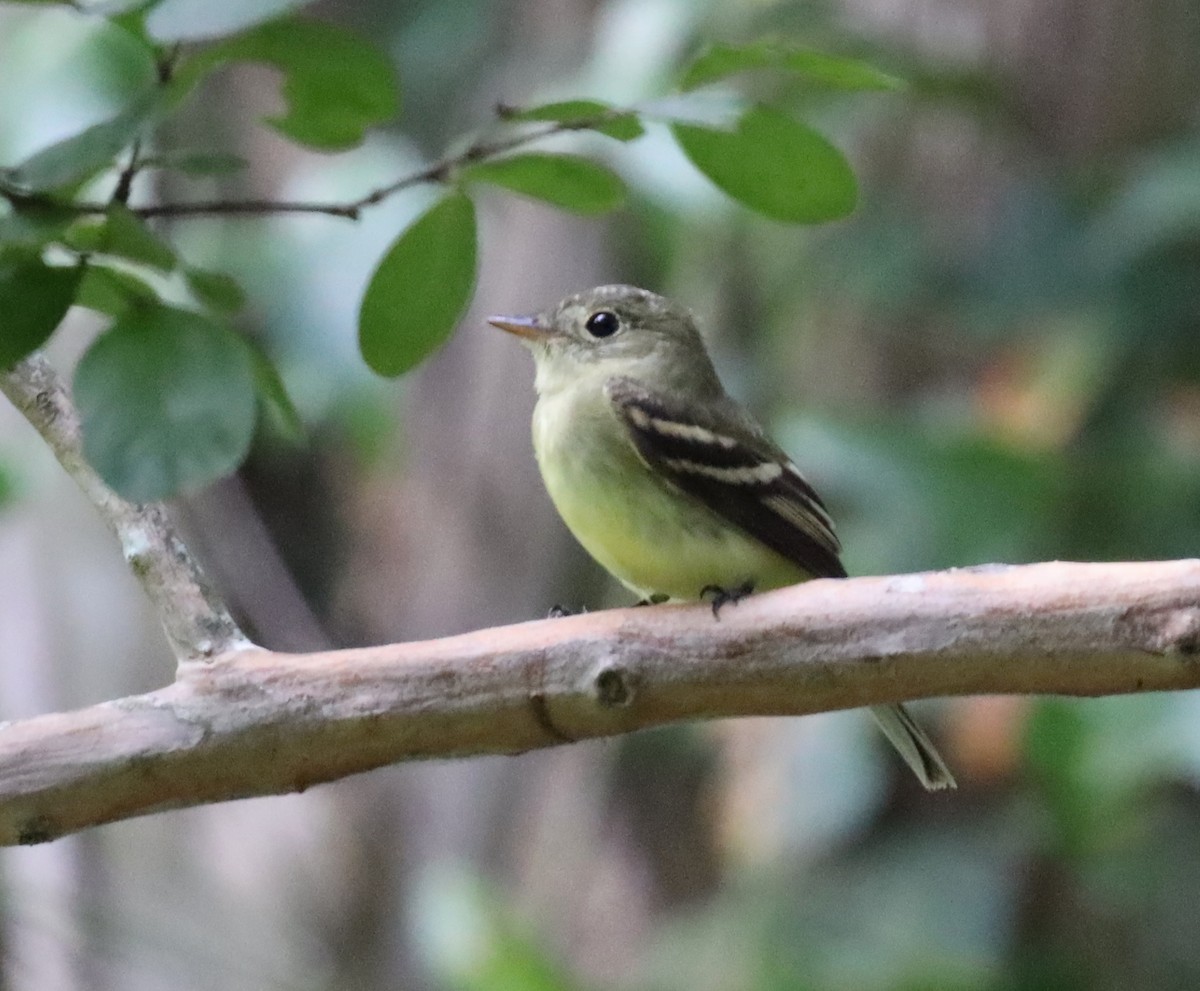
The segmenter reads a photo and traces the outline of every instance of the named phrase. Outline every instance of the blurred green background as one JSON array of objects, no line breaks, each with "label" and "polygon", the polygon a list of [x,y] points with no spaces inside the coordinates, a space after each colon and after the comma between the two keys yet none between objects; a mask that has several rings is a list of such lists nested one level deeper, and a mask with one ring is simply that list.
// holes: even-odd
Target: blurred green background
[{"label": "blurred green background", "polygon": [[[378,253],[429,200],[418,193],[386,202],[356,225],[324,217],[187,221],[159,226],[194,262],[239,276],[252,296],[241,326],[276,357],[310,434],[302,447],[264,438],[239,476],[179,505],[191,539],[258,640],[280,650],[412,639],[538,617],[555,601],[598,608],[627,602],[570,541],[541,490],[528,441],[532,373],[527,354],[481,323],[485,313],[532,311],[591,284],[628,281],[683,299],[696,311],[730,389],[761,413],[831,505],[853,574],[1003,562],[1196,556],[1200,542],[1200,16],[1194,0],[829,0],[504,0],[342,0],[307,9],[372,37],[398,64],[406,104],[399,124],[345,157],[303,153],[254,123],[278,103],[276,80],[265,68],[223,73],[176,127],[188,143],[245,155],[246,174],[198,183],[162,179],[157,194],[350,198],[413,168],[489,118],[492,105],[576,96],[626,103],[661,95],[683,60],[705,42],[774,36],[866,58],[909,81],[899,93],[838,98],[797,87],[780,95],[845,149],[862,181],[861,207],[850,220],[808,230],[771,224],[718,194],[659,132],[616,150],[584,139],[631,183],[636,201],[613,217],[588,221],[500,194],[483,201],[480,286],[470,315],[436,358],[396,384],[373,377],[358,358],[353,319]],[[1200,791],[1200,705],[1183,694],[1106,700],[962,699],[922,707],[961,783],[957,794],[925,796],[860,713],[685,727],[518,757],[401,766],[293,796],[159,815],[0,856],[3,986],[25,988],[689,989],[693,991],[1192,988],[1200,985]],[[105,532],[11,409],[0,410],[0,717],[14,718],[153,688],[172,676],[164,643]],[[0,3],[0,160],[13,161],[113,110],[139,81],[118,34],[65,8]],[[98,328],[80,317],[57,336],[52,357],[66,368]]]}]

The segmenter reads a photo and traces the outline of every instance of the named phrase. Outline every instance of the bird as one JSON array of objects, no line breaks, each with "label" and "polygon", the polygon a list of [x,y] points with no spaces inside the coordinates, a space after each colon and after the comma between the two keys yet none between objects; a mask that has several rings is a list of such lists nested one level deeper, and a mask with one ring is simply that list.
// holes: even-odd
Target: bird
[{"label": "bird", "polygon": [[[745,595],[813,579],[847,577],[834,524],[816,491],[752,415],[724,390],[690,310],[660,295],[629,285],[605,285],[569,296],[550,309],[532,316],[490,316],[488,323],[518,337],[534,355],[537,400],[532,419],[533,447],[545,487],[562,520],[586,551],[644,603],[711,600],[714,613]],[[957,787],[951,771],[919,724],[903,704],[875,705],[869,710],[889,741],[928,791]]]}]

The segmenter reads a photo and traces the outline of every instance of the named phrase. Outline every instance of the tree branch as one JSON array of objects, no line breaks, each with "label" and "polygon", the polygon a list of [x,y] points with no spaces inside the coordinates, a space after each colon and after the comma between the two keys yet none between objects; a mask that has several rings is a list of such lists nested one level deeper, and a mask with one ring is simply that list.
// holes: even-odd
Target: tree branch
[{"label": "tree branch", "polygon": [[63,383],[45,357],[35,354],[0,375],[0,388],[43,438],[65,470],[76,482],[120,541],[126,559],[154,606],[176,657],[181,661],[210,657],[251,646],[179,537],[162,504],[133,505],[109,488],[85,459],[82,448],[80,419]]},{"label": "tree branch", "polygon": [[[358,220],[363,209],[377,204],[400,192],[427,183],[446,182],[459,169],[469,164],[490,159],[560,133],[589,129],[631,112],[627,110],[613,110],[584,119],[554,122],[494,141],[473,143],[454,155],[449,155],[422,169],[405,175],[352,200],[342,202],[218,199],[130,206],[130,211],[140,217],[256,216],[294,214],[313,214]],[[108,203],[81,201],[63,203],[45,194],[24,192],[0,182],[0,195],[17,204],[50,205],[85,216],[103,214],[110,208]],[[114,200],[123,203],[128,199],[130,185],[139,167],[136,149],[129,165],[121,172]],[[508,119],[516,112],[510,108],[504,108],[503,119]]]},{"label": "tree branch", "polygon": [[486,630],[443,640],[297,655],[242,648],[205,664],[184,663],[175,684],[152,693],[0,726],[0,844],[41,842],[91,826],[160,810],[248,796],[284,793],[404,759],[511,753],[688,720],[755,715],[794,715],[931,696],[985,693],[1111,694],[1200,687],[1200,561],[1127,564],[1046,564],[845,580],[823,580],[748,598],[714,620],[707,606],[665,606],[610,611]]}]

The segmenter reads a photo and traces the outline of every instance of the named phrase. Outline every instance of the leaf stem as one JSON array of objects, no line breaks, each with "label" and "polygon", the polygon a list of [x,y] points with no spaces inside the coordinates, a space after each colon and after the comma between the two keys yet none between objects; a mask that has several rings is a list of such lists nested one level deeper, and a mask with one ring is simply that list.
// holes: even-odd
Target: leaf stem
[{"label": "leaf stem", "polygon": [[110,202],[116,204],[127,205],[132,189],[133,180],[137,175],[141,165],[141,139],[137,137],[132,144],[128,161],[120,174]]}]

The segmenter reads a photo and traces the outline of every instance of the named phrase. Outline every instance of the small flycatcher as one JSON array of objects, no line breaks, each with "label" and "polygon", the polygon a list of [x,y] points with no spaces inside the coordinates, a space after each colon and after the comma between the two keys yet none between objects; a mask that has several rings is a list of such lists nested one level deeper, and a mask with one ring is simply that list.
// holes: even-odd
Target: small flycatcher
[{"label": "small flycatcher", "polygon": [[[819,577],[846,577],[834,526],[816,492],[746,410],[725,394],[690,313],[659,295],[618,284],[596,288],[567,298],[551,311],[531,317],[492,316],[488,322],[523,339],[535,357],[538,400],[533,417],[533,445],[547,490],[568,528],[594,558],[640,598],[653,602],[700,599],[712,593],[715,606],[753,591],[771,589]],[[944,761],[910,713],[902,705],[881,705],[869,709],[887,737],[928,790],[956,786]]]}]

